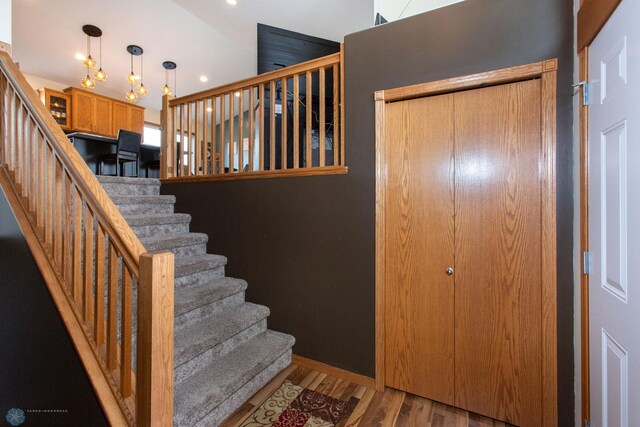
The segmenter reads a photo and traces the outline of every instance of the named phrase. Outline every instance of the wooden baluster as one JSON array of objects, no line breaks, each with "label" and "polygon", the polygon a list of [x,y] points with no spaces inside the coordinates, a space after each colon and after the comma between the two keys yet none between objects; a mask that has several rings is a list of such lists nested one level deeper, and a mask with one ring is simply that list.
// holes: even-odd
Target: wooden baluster
[{"label": "wooden baluster", "polygon": [[71,179],[67,172],[63,173],[64,191],[64,225],[63,248],[63,273],[68,292],[72,292],[72,284],[73,250],[71,242],[72,230],[73,207],[72,184]]},{"label": "wooden baluster", "polygon": [[255,100],[255,89],[252,85],[249,90],[249,99],[248,116],[249,124],[248,122],[249,130],[248,128],[249,133],[248,137],[249,141],[249,156],[248,154],[249,171],[252,172],[254,171],[254,160],[255,138],[254,118]]},{"label": "wooden baluster", "polygon": [[229,164],[229,172],[233,174],[235,167],[235,150],[236,146],[235,142],[235,122],[234,118],[235,114],[235,93],[229,93]]},{"label": "wooden baluster", "polygon": [[91,323],[94,308],[93,303],[93,278],[94,260],[93,258],[95,254],[94,250],[94,215],[89,206],[85,204],[84,215],[84,301],[83,305],[84,309],[84,319],[87,324]]},{"label": "wooden baluster", "polygon": [[8,139],[9,143],[9,148],[7,152],[9,159],[8,164],[10,172],[15,172],[16,164],[17,140],[18,127],[17,126],[17,97],[12,87],[11,90],[11,98],[10,115],[8,127],[9,131]]},{"label": "wooden baluster", "polygon": [[319,167],[325,167],[326,133],[326,119],[325,121],[326,109],[325,103],[326,95],[326,87],[325,70],[323,66],[319,70],[319,142]]},{"label": "wooden baluster", "polygon": [[54,207],[53,200],[54,178],[54,156],[50,146],[46,142],[47,148],[45,152],[46,158],[46,178],[45,191],[46,195],[45,208],[45,242],[53,251],[52,243],[53,245],[53,217]]},{"label": "wooden baluster", "polygon": [[176,144],[176,136],[174,127],[175,123],[175,116],[176,108],[169,106],[170,96],[168,95],[163,95],[162,100],[161,120],[162,138],[160,165],[160,178],[163,179],[176,176],[174,171],[175,165],[174,156]]},{"label": "wooden baluster", "polygon": [[276,96],[275,81],[270,81],[270,136],[269,145],[270,165],[269,170],[275,170],[276,136],[276,116],[275,112],[276,104]]},{"label": "wooden baluster", "polygon": [[29,185],[28,179],[29,159],[27,158],[28,152],[28,132],[27,128],[28,120],[28,113],[24,104],[25,103],[21,103],[22,107],[21,122],[21,152],[20,156],[21,164],[21,169],[20,173],[21,177],[21,186],[20,188],[22,197],[27,197],[28,193]]},{"label": "wooden baluster", "polygon": [[208,154],[209,154],[207,137],[208,133],[207,131],[208,121],[208,99],[205,98],[203,101],[202,116],[202,146],[201,153],[202,175],[209,175],[209,167]]},{"label": "wooden baluster", "polygon": [[99,347],[105,343],[105,320],[104,316],[105,304],[105,276],[106,242],[105,233],[99,221],[97,227],[95,247],[95,300],[94,323],[94,332],[95,344]]},{"label": "wooden baluster", "polygon": [[281,120],[281,169],[283,170],[287,169],[287,150],[288,146],[287,125],[287,104],[288,100],[287,87],[287,78],[285,77],[281,79],[282,94],[281,98],[282,106],[281,115],[282,113]]},{"label": "wooden baluster", "polygon": [[132,393],[132,315],[132,274],[127,265],[123,263],[122,269],[121,328],[121,351],[120,362],[121,375],[120,390],[124,399],[128,398]]},{"label": "wooden baluster", "polygon": [[305,168],[311,168],[313,165],[312,140],[312,112],[313,108],[312,95],[312,75],[311,71],[307,71],[306,74],[306,143],[306,157]]},{"label": "wooden baluster", "polygon": [[63,182],[62,184],[63,167],[61,162],[56,156],[55,161],[55,172],[54,195],[54,218],[53,222],[54,234],[54,247],[53,251],[56,267],[61,273],[63,270],[62,266],[63,238],[62,239],[63,230],[62,226],[63,224],[62,214],[63,210]]},{"label": "wooden baluster", "polygon": [[117,369],[118,363],[118,295],[119,273],[119,263],[117,251],[112,241],[109,240],[108,278],[107,336],[107,367],[109,371],[113,372]]},{"label": "wooden baluster", "polygon": [[82,220],[82,209],[83,201],[78,189],[74,186],[74,214],[73,251],[73,278],[72,282],[73,294],[73,298],[77,306],[81,308],[82,300]]},{"label": "wooden baluster", "polygon": [[187,170],[187,176],[192,176],[193,174],[192,167],[193,169],[192,156],[193,151],[192,148],[192,130],[191,101],[187,105],[187,137],[184,145],[187,151],[187,158],[186,162]]},{"label": "wooden baluster", "polygon": [[339,161],[339,156],[338,147],[340,146],[339,129],[340,125],[339,114],[339,81],[338,64],[334,64],[332,68],[333,70],[333,138],[332,151],[333,161],[333,165],[338,167]]},{"label": "wooden baluster", "polygon": [[293,77],[293,168],[298,170],[299,166],[299,131],[300,127],[299,108],[299,75],[295,74]]},{"label": "wooden baluster", "polygon": [[218,174],[218,163],[216,159],[217,153],[217,143],[216,138],[217,130],[217,113],[216,111],[217,97],[211,97],[211,128],[210,132],[211,138],[211,154],[210,158],[211,166],[211,174]]},{"label": "wooden baluster", "polygon": [[32,212],[36,212],[37,200],[37,194],[38,190],[37,185],[38,168],[37,155],[37,139],[33,136],[35,136],[37,125],[30,117],[29,122],[29,131],[28,135],[29,147],[29,163],[30,167],[28,169],[30,186],[29,187],[29,210]]},{"label": "wooden baluster", "polygon": [[260,102],[259,111],[260,122],[259,125],[259,171],[264,171],[264,150],[265,128],[265,94],[264,85],[262,82],[259,86],[259,104]]},{"label": "wooden baluster", "polygon": [[180,144],[180,149],[176,151],[178,156],[177,163],[178,170],[177,172],[178,176],[185,176],[184,158],[185,144],[186,144],[185,140],[184,131],[184,104],[179,104],[180,116],[179,124]]},{"label": "wooden baluster", "polygon": [[136,395],[138,403],[136,409],[137,426],[171,427],[173,419],[173,384],[174,316],[174,255],[168,251],[161,253],[145,253],[140,256],[140,277],[138,287],[138,328],[136,376]]},{"label": "wooden baluster", "polygon": [[242,172],[244,168],[244,94],[245,90],[241,88],[239,97],[238,120],[238,172]]},{"label": "wooden baluster", "polygon": [[16,149],[15,152],[15,164],[14,179],[17,184],[21,184],[22,180],[22,134],[22,107],[21,102],[16,102],[15,129],[16,129],[15,136]]},{"label": "wooden baluster", "polygon": [[345,95],[344,72],[344,44],[341,44],[340,53],[340,60],[339,64],[340,68],[340,165],[345,167],[345,125],[344,127],[345,119]]},{"label": "wooden baluster", "polygon": [[6,80],[3,74],[0,72],[0,166],[6,165],[6,146],[8,142],[5,138],[6,133],[7,129],[7,125],[6,118],[8,117],[7,98],[8,100],[7,93]]},{"label": "wooden baluster", "polygon": [[200,105],[201,101],[196,99],[195,103],[195,108],[194,117],[195,125],[194,148],[194,158],[195,175],[201,175],[204,170],[202,160],[202,150],[200,126],[199,119],[201,110]]},{"label": "wooden baluster", "polygon": [[42,135],[37,129],[36,134],[38,157],[38,191],[37,195],[38,199],[38,208],[36,212],[36,222],[37,226],[44,231],[45,227],[46,203],[46,160],[45,160],[47,148]]},{"label": "wooden baluster", "polygon": [[225,107],[225,100],[226,96],[224,93],[220,98],[220,160],[219,158],[220,164],[220,170],[219,168],[221,174],[225,173],[224,169],[225,153],[226,152],[225,147],[225,114],[226,116]]}]

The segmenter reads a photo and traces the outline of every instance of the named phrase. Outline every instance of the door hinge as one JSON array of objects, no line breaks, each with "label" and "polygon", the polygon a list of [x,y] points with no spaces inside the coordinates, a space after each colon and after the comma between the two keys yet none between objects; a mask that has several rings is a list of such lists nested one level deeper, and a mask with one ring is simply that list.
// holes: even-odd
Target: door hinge
[{"label": "door hinge", "polygon": [[590,102],[590,89],[591,85],[589,82],[585,81],[581,81],[581,82],[571,85],[574,90],[574,96],[581,88],[581,101],[583,106],[588,106]]},{"label": "door hinge", "polygon": [[590,254],[588,251],[584,251],[583,254],[583,275],[589,275],[591,270],[591,267]]}]

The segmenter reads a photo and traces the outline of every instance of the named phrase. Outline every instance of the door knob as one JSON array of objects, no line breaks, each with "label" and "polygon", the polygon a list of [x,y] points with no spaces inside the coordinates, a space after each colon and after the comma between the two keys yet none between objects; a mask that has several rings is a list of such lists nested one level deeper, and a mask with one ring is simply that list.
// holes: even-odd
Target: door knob
[{"label": "door knob", "polygon": [[445,269],[445,273],[450,276],[453,275],[454,271],[453,268],[449,267]]}]

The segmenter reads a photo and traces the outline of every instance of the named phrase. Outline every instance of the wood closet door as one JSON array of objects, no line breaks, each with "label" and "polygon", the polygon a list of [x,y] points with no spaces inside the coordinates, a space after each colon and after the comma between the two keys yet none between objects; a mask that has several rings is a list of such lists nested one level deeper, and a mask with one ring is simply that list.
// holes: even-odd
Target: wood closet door
[{"label": "wood closet door", "polygon": [[522,82],[456,93],[454,97],[455,123],[455,255],[456,259],[455,280],[455,405],[487,416],[521,426],[541,426],[542,384],[541,364],[542,352],[541,214],[541,141],[540,80]]},{"label": "wood closet door", "polygon": [[450,404],[454,404],[454,277],[446,274],[445,269],[453,266],[454,201],[453,174],[453,95],[443,95],[387,104],[385,115],[386,164],[387,171],[385,237],[385,365],[386,385]]}]

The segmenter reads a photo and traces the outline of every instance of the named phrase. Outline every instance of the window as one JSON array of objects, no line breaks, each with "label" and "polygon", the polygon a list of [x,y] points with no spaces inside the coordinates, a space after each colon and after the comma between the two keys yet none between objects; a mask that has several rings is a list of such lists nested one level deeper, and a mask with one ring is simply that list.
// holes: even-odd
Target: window
[{"label": "window", "polygon": [[160,126],[155,124],[149,123],[145,123],[143,133],[143,144],[146,145],[160,147],[161,143],[161,133]]}]

